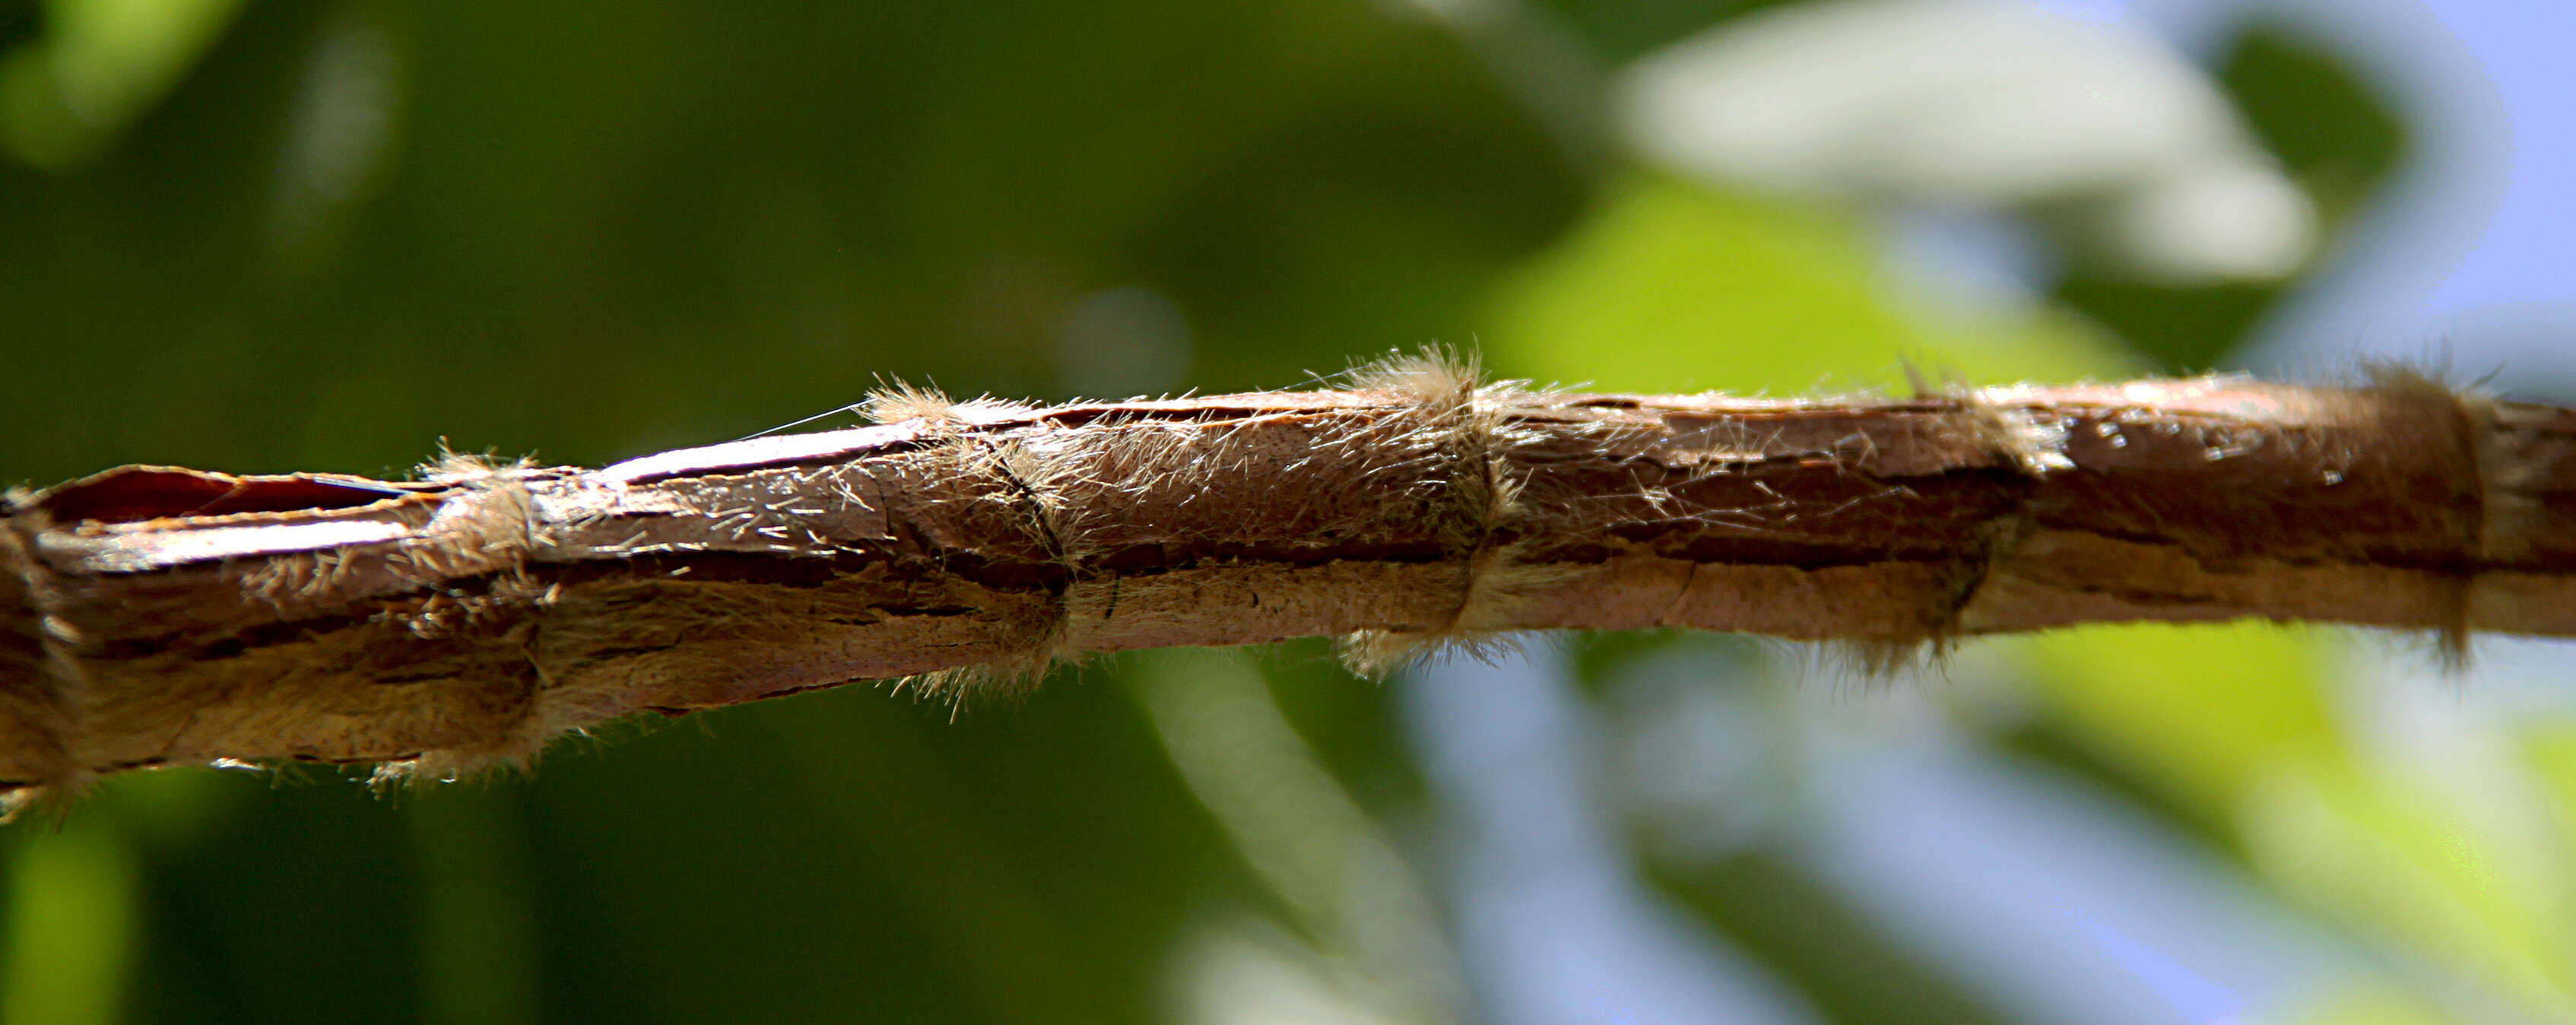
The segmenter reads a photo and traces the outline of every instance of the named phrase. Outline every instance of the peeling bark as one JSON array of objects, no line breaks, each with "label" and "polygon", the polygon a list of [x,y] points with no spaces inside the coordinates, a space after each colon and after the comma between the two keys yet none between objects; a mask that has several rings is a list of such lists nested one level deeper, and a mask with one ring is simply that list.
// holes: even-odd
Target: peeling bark
[{"label": "peeling bark", "polygon": [[0,538],[0,787],[24,799],[114,770],[220,760],[367,763],[435,776],[527,759],[560,733],[638,712],[676,714],[857,681],[910,677],[928,691],[1030,682],[1053,662],[1090,652],[1341,635],[1366,669],[1491,631],[1684,627],[1849,642],[1884,657],[1965,636],[2101,621],[2310,620],[2441,631],[2456,646],[2472,631],[2576,635],[2576,411],[2463,396],[2403,375],[2351,390],[2202,379],[1845,401],[1542,393],[1501,386],[1427,359],[1362,372],[1347,390],[1029,407],[913,395],[885,406],[881,425],[675,451],[597,469],[449,463],[416,482],[126,467],[11,499]]}]

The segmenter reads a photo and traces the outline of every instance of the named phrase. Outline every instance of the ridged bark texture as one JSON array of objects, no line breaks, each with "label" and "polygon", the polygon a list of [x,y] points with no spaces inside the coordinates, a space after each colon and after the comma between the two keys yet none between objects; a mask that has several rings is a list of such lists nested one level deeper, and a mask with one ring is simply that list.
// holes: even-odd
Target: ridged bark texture
[{"label": "ridged bark texture", "polygon": [[2219,379],[1991,389],[1900,399],[1788,400],[1530,392],[1427,358],[1360,371],[1346,389],[1035,407],[907,394],[879,403],[881,425],[668,452],[596,470],[452,461],[413,482],[317,474],[252,477],[130,466],[12,499],[0,537],[0,785],[20,802],[121,769],[225,760],[378,763],[390,777],[525,762],[556,735],[638,712],[676,714],[857,681],[908,678],[932,693],[1031,682],[1054,662],[1092,652],[1340,635],[1362,669],[1381,669],[1425,647],[1519,630],[1683,627],[1848,642],[1881,659],[1966,636],[2100,621],[2274,618],[2437,630],[2456,647],[2473,631],[2576,635],[2576,411],[2462,395],[2402,374],[2358,388],[2302,388]]}]

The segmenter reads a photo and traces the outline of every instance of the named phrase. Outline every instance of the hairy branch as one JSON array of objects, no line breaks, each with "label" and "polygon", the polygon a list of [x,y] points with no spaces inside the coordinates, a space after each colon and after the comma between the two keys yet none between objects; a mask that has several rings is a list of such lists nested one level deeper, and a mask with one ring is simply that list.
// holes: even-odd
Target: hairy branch
[{"label": "hairy branch", "polygon": [[2403,374],[2350,390],[2200,379],[1855,401],[1539,393],[1497,384],[1427,357],[1358,372],[1344,390],[1031,407],[904,393],[880,401],[877,426],[673,451],[596,470],[451,462],[410,483],[318,474],[252,477],[130,466],[11,499],[0,539],[0,786],[22,799],[119,769],[231,759],[371,763],[434,776],[527,759],[559,733],[642,711],[675,714],[862,680],[910,678],[927,691],[1030,681],[1057,660],[1100,651],[1341,635],[1361,669],[1379,669],[1423,647],[1511,630],[1685,627],[1850,642],[1882,658],[1963,636],[2097,621],[2268,618],[2439,630],[2457,646],[2472,631],[2576,635],[2576,411],[2463,396]]}]

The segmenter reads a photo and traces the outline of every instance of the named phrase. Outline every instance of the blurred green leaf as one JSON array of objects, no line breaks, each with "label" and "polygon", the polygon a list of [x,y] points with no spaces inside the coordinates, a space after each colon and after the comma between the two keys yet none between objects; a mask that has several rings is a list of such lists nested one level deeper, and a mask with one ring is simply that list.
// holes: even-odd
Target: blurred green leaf
[{"label": "blurred green leaf", "polygon": [[19,159],[45,168],[64,169],[88,160],[113,141],[126,126],[172,88],[220,34],[240,6],[240,0],[50,0],[45,4],[42,35],[0,56],[0,147]]},{"label": "blurred green leaf", "polygon": [[2388,985],[2366,985],[2335,993],[2293,1010],[2281,1019],[2290,1025],[2439,1025],[2460,1020],[2417,996]]},{"label": "blurred green leaf", "polygon": [[5,966],[0,966],[0,1021],[12,1025],[104,1025],[120,1020],[127,987],[133,977],[137,935],[140,931],[136,861],[124,838],[95,822],[46,836],[20,836],[9,867]]},{"label": "blurred green leaf", "polygon": [[2318,684],[2319,668],[2330,648],[2317,636],[2264,624],[2090,627],[2050,632],[2027,642],[2036,684],[2061,722],[2109,759],[2219,821],[2229,818],[2238,801],[2285,760],[2312,759],[2338,765],[2346,756],[2328,696]]},{"label": "blurred green leaf", "polygon": [[1857,217],[1837,208],[1720,192],[1670,178],[1644,177],[1612,186],[1573,234],[1502,284],[1486,352],[1499,371],[1546,381],[1584,382],[1608,390],[1685,391],[1712,388],[1797,394],[1814,388],[1901,384],[1909,359],[1931,380],[2066,379],[2120,373],[2128,367],[2116,348],[2090,335],[2074,320],[2042,314],[2025,320],[1988,323],[1946,319],[1896,298]]},{"label": "blurred green leaf", "polygon": [[1956,1025],[2012,1020],[1896,946],[1869,921],[1796,866],[1781,864],[1773,855],[1749,854],[1700,864],[1656,866],[1653,875],[1663,888],[1787,978],[1831,1020],[1852,1025],[1936,1021]]},{"label": "blurred green leaf", "polygon": [[2219,63],[2216,75],[2264,143],[2309,192],[2328,224],[2340,224],[2356,213],[2401,162],[2410,139],[2383,90],[2369,82],[2351,60],[2290,31],[2258,23],[2239,33],[2230,52]]},{"label": "blurred green leaf", "polygon": [[2241,829],[2253,863],[2279,886],[2319,904],[2331,915],[2458,976],[2479,981],[2481,989],[2528,1015],[2555,1020],[2576,1015],[2576,996],[2571,996],[2571,926],[2562,901],[2534,900],[2552,889],[2517,871],[2509,840],[2485,832],[2415,792],[2402,779],[2338,766],[2291,763],[2242,797]]}]

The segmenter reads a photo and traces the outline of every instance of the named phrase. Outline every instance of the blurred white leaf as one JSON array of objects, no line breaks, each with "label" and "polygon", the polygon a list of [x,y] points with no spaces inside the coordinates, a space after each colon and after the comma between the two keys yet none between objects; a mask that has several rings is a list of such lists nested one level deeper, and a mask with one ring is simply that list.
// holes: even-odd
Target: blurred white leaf
[{"label": "blurred white leaf", "polygon": [[2046,210],[2063,215],[2081,242],[2131,274],[2171,282],[2270,277],[2294,271],[2311,246],[2316,227],[2309,202],[2257,145],[2223,95],[2201,70],[2144,32],[2115,21],[2082,21],[2004,0],[1839,0],[1742,19],[1643,60],[1627,75],[1618,105],[1630,140],[1651,158],[1700,177],[1778,190],[1897,203]]}]

